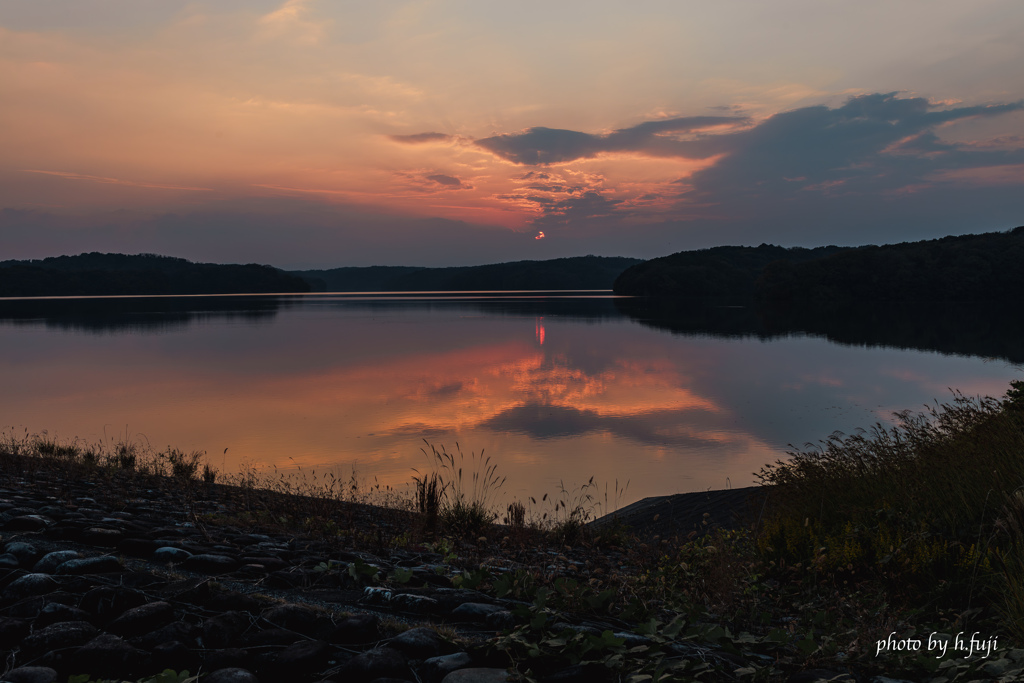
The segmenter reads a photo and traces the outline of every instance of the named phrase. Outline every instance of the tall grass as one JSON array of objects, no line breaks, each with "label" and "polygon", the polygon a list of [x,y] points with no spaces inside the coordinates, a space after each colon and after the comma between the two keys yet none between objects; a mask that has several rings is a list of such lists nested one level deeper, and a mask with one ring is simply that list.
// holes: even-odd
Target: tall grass
[{"label": "tall grass", "polygon": [[448,452],[442,444],[439,448],[423,440],[430,452],[424,448],[420,449],[428,459],[432,468],[429,473],[421,474],[415,469],[414,481],[417,493],[417,508],[428,515],[435,514],[440,522],[451,531],[466,535],[475,535],[482,532],[498,518],[495,506],[498,494],[507,479],[497,474],[497,464],[481,451],[479,456],[472,452],[468,461],[457,442],[455,452]]},{"label": "tall grass", "polygon": [[585,525],[595,517],[596,504],[595,495],[599,486],[594,482],[594,477],[590,477],[587,483],[570,489],[566,487],[563,481],[559,481],[559,489],[552,515],[552,532],[564,543],[574,543],[580,539]]},{"label": "tall grass", "polygon": [[1018,637],[1024,639],[1024,489],[1018,489],[1009,499],[1002,509],[995,525],[998,533],[1001,537],[1003,550],[999,553],[997,565],[1003,577],[1001,615],[1013,633]]},{"label": "tall grass", "polygon": [[155,474],[172,474],[180,477],[187,474],[191,463],[197,468],[204,454],[200,451],[187,454],[170,448],[164,453],[155,452],[141,435],[130,436],[127,430],[123,436],[106,437],[95,443],[89,443],[79,438],[63,439],[44,431],[38,434],[30,434],[26,428],[20,434],[12,428],[7,428],[0,435],[0,452],[63,462],[69,465],[73,463],[88,467],[107,467],[120,470],[134,470]]},{"label": "tall grass", "polygon": [[843,569],[883,575],[899,585],[953,583],[969,602],[984,583],[999,577],[1017,583],[1020,606],[1013,610],[1024,617],[1024,559],[1017,550],[1017,540],[1024,540],[1024,518],[1014,523],[1018,491],[1024,484],[1024,382],[1014,381],[1005,399],[971,398],[955,392],[950,402],[927,407],[923,413],[898,412],[895,426],[877,425],[870,431],[847,436],[835,434],[818,447],[790,453],[791,458],[765,467],[758,473],[763,484],[774,485],[768,515],[758,538],[762,550],[794,561],[809,562],[824,570]]}]

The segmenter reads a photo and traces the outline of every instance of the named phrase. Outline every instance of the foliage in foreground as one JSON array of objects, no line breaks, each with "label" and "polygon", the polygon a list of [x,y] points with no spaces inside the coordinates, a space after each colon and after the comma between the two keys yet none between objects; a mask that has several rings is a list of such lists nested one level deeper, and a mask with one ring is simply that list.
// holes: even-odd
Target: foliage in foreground
[{"label": "foliage in foreground", "polygon": [[873,577],[885,583],[894,598],[909,601],[923,594],[940,596],[942,601],[965,610],[989,603],[998,605],[1007,628],[1019,638],[1024,632],[1024,382],[1014,381],[1004,400],[969,398],[956,392],[952,402],[928,408],[925,413],[899,412],[895,427],[877,426],[871,431],[850,436],[832,435],[821,447],[792,453],[790,459],[761,469],[763,483],[774,486],[770,510],[757,537],[758,550],[766,557],[789,563],[804,563],[824,573],[852,578]]}]

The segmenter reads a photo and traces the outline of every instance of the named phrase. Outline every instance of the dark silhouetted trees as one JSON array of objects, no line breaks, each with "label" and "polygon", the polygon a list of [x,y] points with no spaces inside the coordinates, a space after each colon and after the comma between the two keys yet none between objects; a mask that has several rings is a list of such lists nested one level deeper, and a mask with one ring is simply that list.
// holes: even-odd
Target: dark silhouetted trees
[{"label": "dark silhouetted trees", "polygon": [[868,246],[844,251],[802,263],[776,262],[765,268],[757,283],[757,298],[767,302],[801,302],[816,303],[893,301],[1019,301],[1024,293],[1024,227],[1013,231],[945,237],[940,239],[880,246]]},{"label": "dark silhouetted trees", "polygon": [[939,239],[880,246],[849,247],[787,248],[763,244],[757,247],[722,247],[674,254],[642,263],[624,271],[615,282],[615,293],[687,301],[715,302],[822,303],[888,301],[998,301],[1019,300],[1024,293],[1024,226],[1011,231],[946,237]]},{"label": "dark silhouetted trees", "polygon": [[845,248],[832,246],[813,249],[791,248],[763,244],[757,247],[726,246],[700,250],[680,252],[641,263],[625,270],[614,283],[614,289],[617,294],[637,296],[663,297],[722,302],[741,302],[754,298],[758,278],[768,265],[777,262],[800,263],[840,251]]},{"label": "dark silhouetted trees", "polygon": [[292,271],[305,279],[318,291],[450,291],[604,289],[611,289],[616,277],[628,267],[641,261],[635,258],[584,256],[540,261],[522,261],[476,266],[438,268],[386,266],[340,268],[328,270]]},{"label": "dark silhouetted trees", "polygon": [[0,262],[0,297],[204,294],[300,292],[310,291],[309,285],[302,279],[266,265],[228,265],[193,263],[184,259],[147,254],[138,255],[106,254],[93,252],[76,256],[61,256],[41,260]]}]

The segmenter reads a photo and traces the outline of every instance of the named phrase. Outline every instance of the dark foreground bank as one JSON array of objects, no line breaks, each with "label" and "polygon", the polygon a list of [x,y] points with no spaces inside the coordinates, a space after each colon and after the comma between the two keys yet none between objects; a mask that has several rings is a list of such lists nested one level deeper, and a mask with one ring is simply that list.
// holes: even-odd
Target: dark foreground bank
[{"label": "dark foreground bank", "polygon": [[0,261],[0,297],[30,297],[221,294],[307,292],[311,288],[303,279],[267,265],[193,263],[185,259],[147,254],[131,255],[94,253],[23,261]]},{"label": "dark foreground bank", "polygon": [[[703,492],[647,499],[581,529],[565,523],[543,530],[515,520],[456,533],[425,513],[267,490],[242,481],[230,486],[197,479],[193,469],[178,467],[179,476],[155,476],[115,452],[106,466],[51,445],[48,455],[0,455],[0,682],[170,681],[199,680],[212,683],[386,681],[453,683],[525,680],[554,683],[633,681],[832,681],[885,683],[902,677],[880,675],[916,671],[912,680],[932,680],[929,669],[873,656],[876,631],[912,629],[908,616],[854,587],[841,587],[812,567],[769,565],[758,559],[746,539],[764,504],[763,488]],[[988,662],[950,655],[945,673],[975,673],[990,662],[1011,676],[1024,669],[1024,652],[1005,648]],[[178,673],[154,679],[165,668]]]},{"label": "dark foreground bank", "polygon": [[[202,681],[433,681],[438,682],[505,681],[527,671],[535,681],[617,681],[615,668],[552,653],[533,658],[521,654],[509,637],[521,638],[540,615],[557,615],[508,582],[544,581],[565,590],[569,582],[590,582],[609,591],[622,572],[636,571],[636,557],[619,545],[596,551],[583,542],[575,546],[511,538],[508,526],[472,540],[395,544],[417,526],[411,513],[349,503],[331,506],[330,524],[302,533],[287,527],[288,510],[299,520],[324,501],[303,500],[264,491],[97,470],[90,477],[74,477],[26,456],[0,456],[0,629],[5,681],[64,681],[76,674],[116,680],[138,680],[167,669],[203,674]],[[685,669],[709,661],[708,680],[732,680],[724,672],[741,667],[745,659],[713,642],[699,644],[683,638],[664,642],[638,631],[629,619],[588,609],[589,613],[557,612],[558,621],[543,625],[609,653],[634,648],[659,650],[658,663]],[[707,501],[716,516],[739,499],[740,491],[697,493],[682,507],[694,514]],[[627,509],[621,520],[634,524],[642,519]],[[648,665],[637,659],[638,672]]]}]

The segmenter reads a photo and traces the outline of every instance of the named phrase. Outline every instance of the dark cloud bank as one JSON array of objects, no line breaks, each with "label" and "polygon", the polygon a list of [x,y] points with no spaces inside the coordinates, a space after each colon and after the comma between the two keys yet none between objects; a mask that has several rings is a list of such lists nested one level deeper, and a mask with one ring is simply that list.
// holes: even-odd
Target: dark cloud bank
[{"label": "dark cloud bank", "polygon": [[[914,237],[945,228],[950,218],[960,222],[961,233],[1024,222],[1021,202],[1015,199],[1024,183],[1024,172],[1013,182],[1014,167],[1024,164],[1024,150],[1019,146],[983,146],[943,142],[936,131],[943,125],[975,118],[990,118],[1023,110],[1024,102],[950,108],[934,106],[922,98],[901,98],[895,93],[855,96],[839,107],[813,106],[780,113],[756,123],[739,116],[688,117],[648,122],[602,135],[540,127],[478,140],[475,144],[501,158],[520,165],[548,167],[610,153],[703,160],[715,158],[714,164],[676,182],[674,192],[661,195],[676,202],[676,225],[690,226],[696,246],[709,246],[727,239],[817,244],[822,236],[846,243],[860,243],[856,231],[873,240],[885,232],[868,227],[887,223],[888,229]],[[633,205],[594,191],[559,197],[522,195],[543,208],[541,226],[612,223],[633,216]],[[1002,167],[1006,172],[997,184],[971,178],[971,174]]]},{"label": "dark cloud bank", "polygon": [[704,185],[715,186],[709,179],[727,179],[731,186],[766,180],[778,180],[815,182],[873,176],[899,168],[908,176],[940,170],[1024,162],[1021,150],[985,151],[940,142],[933,130],[943,124],[975,117],[991,117],[1023,109],[1024,102],[943,109],[937,109],[922,98],[900,98],[894,93],[857,96],[840,107],[813,106],[776,114],[752,126],[746,117],[725,116],[689,117],[648,122],[602,135],[540,127],[478,140],[475,144],[502,158],[523,165],[551,165],[613,153],[632,153],[656,157],[703,159],[725,155],[713,168],[699,173]]},{"label": "dark cloud bank", "polygon": [[676,156],[704,158],[710,154],[695,154],[696,147],[679,137],[712,127],[745,123],[747,118],[704,116],[669,119],[642,123],[631,128],[618,130],[606,135],[595,135],[575,131],[536,127],[519,134],[500,135],[475,141],[477,145],[507,160],[526,165],[546,165],[594,157],[602,153],[621,152],[635,152],[655,156],[671,157]]}]

